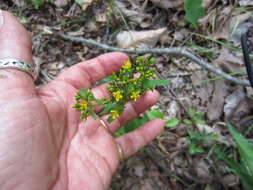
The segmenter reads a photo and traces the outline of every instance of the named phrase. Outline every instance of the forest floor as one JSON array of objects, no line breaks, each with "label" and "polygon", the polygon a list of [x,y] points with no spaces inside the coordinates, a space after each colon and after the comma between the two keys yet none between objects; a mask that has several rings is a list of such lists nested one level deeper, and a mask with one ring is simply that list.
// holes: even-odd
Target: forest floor
[{"label": "forest floor", "polygon": [[[95,40],[100,43],[116,47],[129,48],[160,48],[183,47],[187,49],[200,59],[231,76],[247,80],[240,40],[240,35],[253,26],[253,2],[245,0],[202,0],[205,14],[198,22],[198,27],[193,27],[186,21],[183,0],[124,0],[86,0],[87,6],[80,6],[72,0],[58,0],[45,3],[37,9],[32,4],[25,1],[11,0],[1,0],[0,8],[14,13],[31,33],[32,37],[34,62],[40,66],[39,75],[36,85],[43,85],[51,81],[58,73],[74,64],[97,56],[108,51],[98,47],[61,39],[59,34]],[[233,83],[208,71],[191,60],[181,55],[149,54],[156,58],[156,67],[158,71],[158,77],[169,80],[171,84],[157,88],[161,95],[160,100],[153,108],[162,111],[166,120],[173,118],[179,121],[176,126],[166,127],[163,133],[140,152],[123,162],[113,179],[110,190],[206,190],[241,189],[240,179],[230,171],[225,163],[218,159],[214,149],[218,147],[227,151],[232,158],[238,160],[238,154],[234,145],[233,140],[226,125],[226,121],[230,122],[249,139],[252,139],[253,109],[252,88]],[[132,36],[128,39],[129,31],[132,31]],[[141,31],[145,33],[137,33]]]}]

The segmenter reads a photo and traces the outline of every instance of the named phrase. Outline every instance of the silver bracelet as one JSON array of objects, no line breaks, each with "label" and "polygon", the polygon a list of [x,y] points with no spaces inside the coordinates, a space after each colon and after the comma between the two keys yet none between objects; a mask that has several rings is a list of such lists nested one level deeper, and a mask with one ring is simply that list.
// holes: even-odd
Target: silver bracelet
[{"label": "silver bracelet", "polygon": [[35,70],[35,66],[33,64],[29,64],[23,61],[17,59],[7,58],[2,58],[4,59],[0,59],[0,69],[15,69],[23,71],[27,73],[32,76],[33,79],[35,80],[37,76],[37,74]]}]

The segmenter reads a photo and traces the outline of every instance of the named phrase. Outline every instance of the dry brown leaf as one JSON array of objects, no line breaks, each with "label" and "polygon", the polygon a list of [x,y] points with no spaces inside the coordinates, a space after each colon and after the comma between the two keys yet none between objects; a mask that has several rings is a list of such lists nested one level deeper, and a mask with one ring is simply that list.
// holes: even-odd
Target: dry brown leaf
[{"label": "dry brown leaf", "polygon": [[76,31],[68,32],[68,35],[73,36],[82,36],[84,33],[84,29],[82,26],[80,29]]},{"label": "dry brown leaf", "polygon": [[168,106],[167,112],[168,114],[166,118],[166,119],[170,119],[174,117],[178,117],[177,116],[180,110],[177,102],[175,101],[171,101]]},{"label": "dry brown leaf", "polygon": [[231,33],[229,37],[229,41],[232,41],[235,46],[239,46],[241,42],[240,40],[241,38],[241,34],[247,32],[248,29],[252,26],[253,26],[253,19],[251,18],[252,14],[252,11],[249,11],[249,12],[232,17],[230,23],[230,29]]},{"label": "dry brown leaf", "polygon": [[231,6],[227,6],[219,12],[218,11],[215,13],[220,13],[216,15],[212,15],[214,16],[213,19],[210,20],[210,23],[216,17],[218,18],[215,23],[216,23],[215,29],[216,28],[214,32],[211,36],[212,38],[217,39],[225,39],[227,40],[229,36],[230,32],[230,19],[231,19],[230,15],[234,8],[234,6],[230,5]]},{"label": "dry brown leaf", "polygon": [[237,72],[242,69],[244,68],[244,64],[241,57],[240,59],[233,54],[226,48],[222,48],[219,56],[215,61],[224,71],[229,73],[233,72]]},{"label": "dry brown leaf", "polygon": [[245,97],[245,95],[243,91],[243,88],[237,88],[239,89],[235,90],[232,94],[228,95],[226,99],[225,100],[225,104],[224,109],[225,117],[227,118],[231,118],[232,115],[236,108],[239,104]]},{"label": "dry brown leaf", "polygon": [[19,7],[21,7],[25,6],[26,2],[23,0],[13,0],[13,3]]},{"label": "dry brown leaf", "polygon": [[69,1],[70,0],[55,0],[54,3],[57,7],[63,7],[67,5]]},{"label": "dry brown leaf", "polygon": [[233,174],[229,174],[223,177],[222,178],[221,180],[223,184],[227,187],[232,187],[238,185],[240,181],[239,182],[239,177]]},{"label": "dry brown leaf", "polygon": [[253,5],[253,1],[251,0],[240,0],[239,3],[240,6],[252,6]]},{"label": "dry brown leaf", "polygon": [[[252,116],[253,104],[253,100],[251,98],[247,98],[247,97],[241,101],[236,108],[233,113],[233,115],[231,119],[235,125],[243,127],[247,127],[246,126],[248,122],[252,123]],[[242,124],[244,125],[239,125]]]},{"label": "dry brown leaf", "polygon": [[94,0],[77,0],[78,3],[81,7],[84,12],[86,10],[88,6],[90,6],[93,1]]},{"label": "dry brown leaf", "polygon": [[166,28],[160,28],[162,29],[143,31],[126,31],[122,32],[117,35],[117,43],[118,47],[123,48],[147,48],[154,47],[163,33],[166,31]]},{"label": "dry brown leaf", "polygon": [[137,4],[137,1],[131,1],[129,0],[130,4],[129,5],[128,1],[120,0],[115,0],[114,3],[115,4],[114,11],[122,21],[122,14],[128,18],[130,20],[139,24],[143,28],[149,27],[151,24],[152,15],[145,12],[144,8],[140,5]]},{"label": "dry brown leaf", "polygon": [[219,119],[222,114],[223,107],[225,100],[226,95],[227,97],[228,91],[228,87],[224,82],[224,80],[216,80],[215,83],[215,87],[213,95],[211,102],[208,103],[207,110],[207,116],[209,120],[213,121]]},{"label": "dry brown leaf", "polygon": [[182,3],[185,1],[181,0],[150,0],[153,4],[161,8],[167,9],[170,8],[175,8],[180,6],[184,4]]},{"label": "dry brown leaf", "polygon": [[216,61],[216,62],[223,63],[231,63],[236,64],[242,66],[243,64],[243,63],[242,59],[237,57],[233,54],[226,48],[222,48],[221,52],[217,60]]}]

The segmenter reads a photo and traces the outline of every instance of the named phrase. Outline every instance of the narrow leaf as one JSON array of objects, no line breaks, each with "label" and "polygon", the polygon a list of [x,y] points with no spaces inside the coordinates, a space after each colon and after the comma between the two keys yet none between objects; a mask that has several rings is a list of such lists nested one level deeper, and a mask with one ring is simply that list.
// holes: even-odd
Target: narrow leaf
[{"label": "narrow leaf", "polygon": [[144,82],[144,87],[147,88],[153,89],[157,86],[161,85],[165,85],[169,84],[169,81],[167,80],[147,80],[145,81]]},{"label": "narrow leaf", "polygon": [[159,110],[155,109],[153,109],[149,111],[148,110],[147,115],[150,121],[151,120],[156,118],[160,118],[163,119],[164,118],[164,114]]},{"label": "narrow leaf", "polygon": [[109,103],[111,104],[107,104],[103,110],[98,114],[102,115],[108,113],[112,110],[114,109],[118,110],[121,109],[122,106],[116,103]]},{"label": "narrow leaf", "polygon": [[165,126],[171,128],[169,127],[174,127],[178,125],[179,124],[179,120],[176,118],[174,117],[166,121]]}]

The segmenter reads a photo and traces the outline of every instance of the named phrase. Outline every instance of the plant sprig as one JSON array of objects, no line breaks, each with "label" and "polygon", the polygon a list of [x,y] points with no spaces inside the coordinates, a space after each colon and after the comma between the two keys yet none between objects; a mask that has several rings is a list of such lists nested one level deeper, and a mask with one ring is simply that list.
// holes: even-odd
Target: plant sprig
[{"label": "plant sprig", "polygon": [[[112,97],[99,99],[94,96],[91,90],[82,88],[78,91],[75,97],[77,103],[72,107],[81,113],[81,120],[85,120],[91,114],[95,119],[100,115],[109,114],[108,121],[111,122],[120,116],[124,109],[127,102],[130,101],[136,101],[144,94],[149,90],[153,90],[157,85],[163,85],[168,84],[168,80],[154,80],[155,76],[155,69],[152,65],[156,62],[154,58],[146,59],[148,58],[138,57],[136,61],[133,63],[129,60],[127,60],[119,71],[109,76],[109,84],[107,88]],[[96,114],[94,110],[95,106],[102,106],[104,109],[100,113]]]}]

